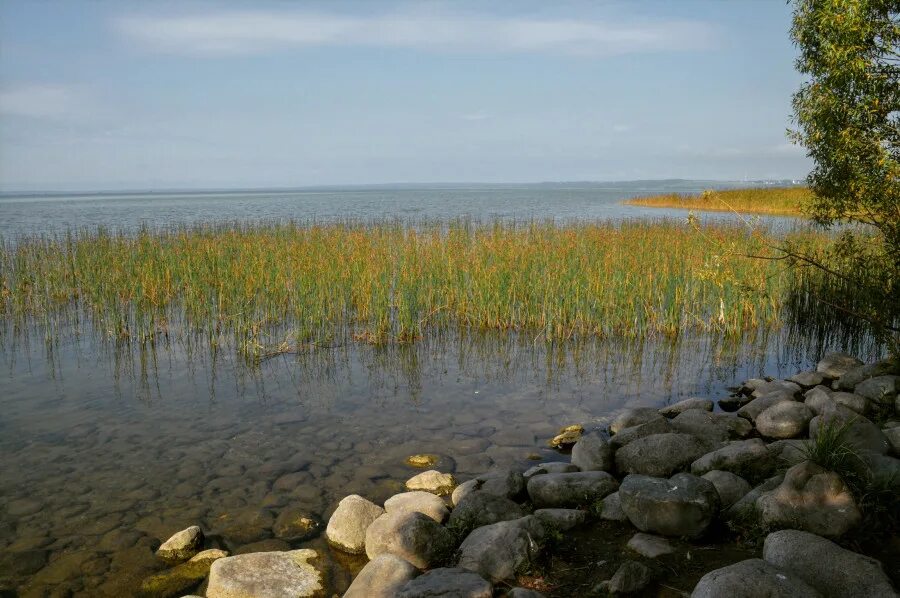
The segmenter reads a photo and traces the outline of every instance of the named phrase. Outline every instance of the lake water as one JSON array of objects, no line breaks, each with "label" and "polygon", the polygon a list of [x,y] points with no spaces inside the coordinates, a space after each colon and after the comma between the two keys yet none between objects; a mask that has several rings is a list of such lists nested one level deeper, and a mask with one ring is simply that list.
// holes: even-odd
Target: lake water
[{"label": "lake water", "polygon": [[[162,568],[151,551],[172,533],[195,523],[208,532],[210,543],[233,551],[311,547],[321,550],[331,565],[329,586],[340,593],[364,561],[329,549],[321,537],[304,541],[275,538],[279,515],[298,511],[325,522],[341,497],[356,492],[379,502],[401,489],[403,481],[418,472],[403,463],[408,455],[434,452],[442,457],[438,467],[464,479],[495,466],[523,466],[535,460],[567,459],[545,445],[562,425],[602,425],[624,406],[657,406],[691,396],[724,397],[736,382],[764,374],[775,376],[808,368],[829,347],[779,331],[730,343],[709,336],[637,343],[618,340],[554,346],[508,335],[429,338],[413,346],[379,348],[355,345],[271,359],[252,369],[223,351],[216,356],[176,343],[153,350],[121,346],[76,330],[47,346],[41,336],[0,326],[3,371],[0,377],[0,589],[28,596],[130,596],[142,578]],[[56,233],[72,227],[101,225],[118,229],[239,220],[425,218],[622,218],[662,212],[619,206],[622,197],[665,191],[700,191],[707,183],[628,184],[617,188],[521,187],[282,192],[261,194],[234,194],[5,198],[0,203],[2,235],[7,239],[29,233]]]}]

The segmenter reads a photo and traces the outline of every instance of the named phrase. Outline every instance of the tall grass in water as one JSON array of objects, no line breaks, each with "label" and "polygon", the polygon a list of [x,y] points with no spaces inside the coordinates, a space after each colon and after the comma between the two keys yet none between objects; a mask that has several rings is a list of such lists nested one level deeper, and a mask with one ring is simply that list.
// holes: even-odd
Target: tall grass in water
[{"label": "tall grass in water", "polygon": [[690,329],[735,334],[760,326],[777,324],[791,274],[776,263],[737,257],[766,252],[767,235],[731,226],[691,227],[674,221],[569,224],[454,221],[448,224],[361,223],[200,227],[141,232],[135,235],[83,231],[59,237],[33,237],[5,243],[0,254],[0,311],[18,326],[41,326],[51,330],[57,317],[87,318],[112,338],[151,343],[160,335],[205,336],[212,348],[231,339],[241,354],[253,358],[314,343],[335,343],[353,340],[376,343],[413,341],[431,331],[453,327],[490,330],[513,330],[549,340],[579,337],[677,335]]},{"label": "tall grass in water", "polygon": [[802,206],[811,198],[811,191],[805,187],[775,187],[722,190],[708,190],[696,195],[685,195],[675,193],[629,199],[625,204],[653,207],[679,208],[706,211],[732,211],[742,213],[780,215],[800,215]]}]

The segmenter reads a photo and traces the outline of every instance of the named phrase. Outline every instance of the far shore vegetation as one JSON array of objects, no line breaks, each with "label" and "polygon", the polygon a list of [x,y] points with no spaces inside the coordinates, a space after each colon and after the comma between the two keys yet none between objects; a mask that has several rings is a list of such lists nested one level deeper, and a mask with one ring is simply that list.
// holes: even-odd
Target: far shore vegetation
[{"label": "far shore vegetation", "polygon": [[807,187],[776,187],[718,190],[707,190],[699,194],[681,194],[675,193],[633,198],[623,202],[629,205],[664,208],[677,208],[704,211],[723,211],[750,214],[804,216],[802,209],[812,198],[812,193]]},{"label": "far shore vegetation", "polygon": [[482,223],[463,220],[449,223],[377,223],[234,225],[119,234],[97,231],[20,239],[0,246],[0,313],[18,329],[38,327],[49,335],[69,322],[89,326],[118,341],[146,343],[184,334],[207,338],[211,346],[233,342],[240,354],[252,359],[302,346],[350,341],[370,343],[413,342],[436,330],[516,331],[546,342],[579,338],[674,336],[694,330],[729,335],[779,325],[790,294],[806,278],[808,270],[787,268],[780,261],[748,258],[773,254],[772,247],[784,240],[816,252],[827,243],[828,236],[805,228],[779,233],[760,227],[666,220],[613,223],[496,222]]}]

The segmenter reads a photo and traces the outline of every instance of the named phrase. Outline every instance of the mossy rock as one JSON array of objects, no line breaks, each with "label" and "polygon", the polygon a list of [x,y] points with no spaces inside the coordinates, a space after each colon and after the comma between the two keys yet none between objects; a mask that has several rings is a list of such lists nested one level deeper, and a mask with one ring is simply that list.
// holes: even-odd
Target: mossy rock
[{"label": "mossy rock", "polygon": [[556,448],[561,448],[575,444],[582,437],[585,428],[580,424],[575,424],[562,428],[560,431],[554,438],[549,441],[549,446]]},{"label": "mossy rock", "polygon": [[208,576],[212,561],[189,561],[163,572],[144,579],[137,594],[142,598],[167,598],[180,596],[197,586]]}]

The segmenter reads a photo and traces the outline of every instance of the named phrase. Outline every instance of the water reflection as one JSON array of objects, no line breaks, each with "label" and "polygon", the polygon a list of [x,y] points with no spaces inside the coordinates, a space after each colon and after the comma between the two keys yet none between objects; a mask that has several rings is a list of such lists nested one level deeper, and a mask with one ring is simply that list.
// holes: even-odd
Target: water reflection
[{"label": "water reflection", "polygon": [[334,561],[333,590],[342,591],[360,561],[332,553],[320,538],[302,544],[273,538],[273,522],[280,512],[293,507],[325,520],[341,497],[355,492],[381,502],[415,472],[403,463],[410,453],[440,453],[445,467],[464,478],[495,466],[523,465],[530,458],[560,459],[545,443],[561,426],[575,422],[598,426],[626,405],[657,405],[695,395],[721,398],[736,381],[764,374],[779,375],[809,367],[827,347],[787,329],[728,340],[709,336],[548,344],[524,336],[459,334],[435,336],[417,344],[377,347],[353,344],[270,358],[251,368],[229,351],[208,352],[189,342],[119,345],[73,330],[48,344],[39,336],[6,332],[2,352],[5,369],[0,411],[0,556],[17,565],[0,574],[0,586],[31,592],[71,591],[77,595],[128,596],[140,579],[159,568],[151,549],[173,532],[196,523],[209,532],[213,542],[231,550],[308,546],[323,550]]}]

